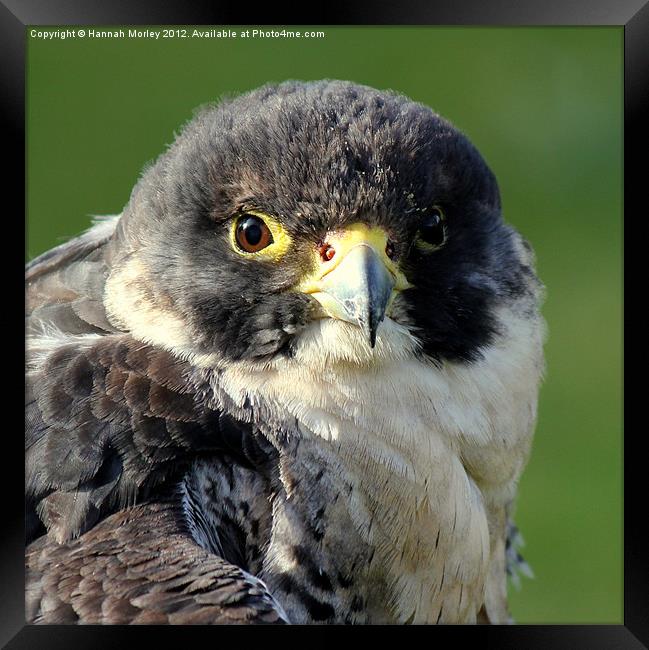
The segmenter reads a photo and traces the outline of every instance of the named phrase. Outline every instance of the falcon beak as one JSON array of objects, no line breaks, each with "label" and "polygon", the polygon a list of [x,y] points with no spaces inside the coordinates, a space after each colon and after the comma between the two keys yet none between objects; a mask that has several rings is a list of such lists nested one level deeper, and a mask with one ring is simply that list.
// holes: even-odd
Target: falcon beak
[{"label": "falcon beak", "polygon": [[357,325],[362,329],[371,347],[375,346],[377,331],[397,291],[410,286],[385,251],[389,237],[382,229],[368,227],[362,224],[354,224],[341,233],[334,233],[320,249],[315,277],[305,279],[298,288],[318,301],[328,316]]},{"label": "falcon beak", "polygon": [[395,283],[394,279],[371,247],[365,244],[357,244],[348,253],[335,270],[325,276],[321,284],[321,296],[317,293],[313,295],[331,316],[360,326],[373,348],[375,344],[378,326],[382,321]]}]

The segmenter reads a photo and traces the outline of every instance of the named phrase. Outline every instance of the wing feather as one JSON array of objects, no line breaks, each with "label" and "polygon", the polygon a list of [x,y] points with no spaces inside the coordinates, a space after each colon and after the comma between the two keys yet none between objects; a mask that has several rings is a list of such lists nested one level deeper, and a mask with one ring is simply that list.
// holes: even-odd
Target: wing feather
[{"label": "wing feather", "polygon": [[226,451],[245,464],[255,466],[266,461],[275,450],[245,423],[237,421],[202,403],[199,390],[193,382],[191,365],[164,351],[147,346],[124,334],[96,338],[89,344],[71,343],[60,347],[46,357],[41,367],[28,376],[26,431],[26,468],[28,504],[59,541],[65,541],[85,531],[100,518],[127,504],[147,497],[156,486],[180,478],[196,455]]},{"label": "wing feather", "polygon": [[102,220],[82,235],[50,250],[30,262],[26,269],[27,298],[26,302],[27,332],[29,336],[42,336],[54,332],[67,335],[112,332],[116,331],[107,318],[103,304],[103,291],[108,272],[108,253],[107,246],[115,230],[119,217],[111,217]]},{"label": "wing feather", "polygon": [[30,545],[27,553],[26,618],[33,623],[158,624],[287,623],[286,615],[261,582],[241,569],[199,547],[188,534],[178,505],[171,501],[145,504],[112,515],[75,540],[60,545],[46,535]]}]

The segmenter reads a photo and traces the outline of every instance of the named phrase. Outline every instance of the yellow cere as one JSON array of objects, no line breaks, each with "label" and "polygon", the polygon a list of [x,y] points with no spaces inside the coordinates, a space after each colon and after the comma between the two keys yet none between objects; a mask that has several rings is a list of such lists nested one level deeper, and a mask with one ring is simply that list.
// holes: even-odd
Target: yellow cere
[{"label": "yellow cere", "polygon": [[[230,239],[232,247],[238,254],[249,259],[254,258],[262,260],[270,260],[277,262],[282,259],[289,249],[292,243],[292,239],[282,224],[275,218],[267,214],[257,211],[247,210],[232,221],[230,229]],[[261,218],[269,229],[272,235],[273,240],[271,244],[260,250],[252,253],[240,250],[236,240],[236,232],[237,224],[240,218],[246,215],[252,215]]]},{"label": "yellow cere", "polygon": [[360,244],[364,244],[372,247],[395,279],[394,290],[398,291],[406,289],[412,286],[398,267],[389,257],[386,252],[386,246],[388,242],[388,234],[381,228],[368,226],[362,223],[354,223],[342,230],[333,232],[326,238],[326,243],[334,248],[335,254],[332,260],[323,262],[318,251],[314,251],[315,261],[313,266],[315,272],[304,278],[296,288],[303,293],[315,293],[320,291],[320,281],[337,267],[351,249]]}]

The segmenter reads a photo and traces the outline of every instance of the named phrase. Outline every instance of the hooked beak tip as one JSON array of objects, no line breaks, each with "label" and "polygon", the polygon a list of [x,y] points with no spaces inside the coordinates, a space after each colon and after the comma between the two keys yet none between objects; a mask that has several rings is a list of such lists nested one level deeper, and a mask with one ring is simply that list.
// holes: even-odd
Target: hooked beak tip
[{"label": "hooked beak tip", "polygon": [[366,321],[359,321],[359,324],[364,331],[366,335],[371,348],[373,349],[376,345],[377,333],[379,325],[384,319],[384,312],[376,313],[370,314]]}]

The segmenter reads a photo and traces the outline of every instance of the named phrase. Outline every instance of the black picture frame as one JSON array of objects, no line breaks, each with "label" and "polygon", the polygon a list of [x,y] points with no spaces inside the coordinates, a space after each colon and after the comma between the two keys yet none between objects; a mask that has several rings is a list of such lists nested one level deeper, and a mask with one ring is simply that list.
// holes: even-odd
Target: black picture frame
[{"label": "black picture frame", "polygon": [[[649,3],[645,0],[498,0],[461,0],[390,2],[330,2],[314,5],[310,17],[275,4],[251,15],[240,3],[197,0],[191,3],[175,0],[122,3],[94,0],[0,0],[0,36],[1,58],[4,177],[3,204],[6,241],[11,242],[10,227],[25,211],[25,58],[27,25],[213,24],[332,25],[340,24],[465,25],[609,25],[624,27],[624,211],[628,216],[625,236],[642,217],[646,217],[647,129],[645,117],[649,96]],[[453,643],[472,643],[501,649],[558,648],[649,648],[649,553],[644,532],[647,487],[643,470],[642,435],[624,436],[624,517],[624,625],[455,626],[425,630],[432,643],[450,636]],[[161,633],[166,643],[187,645],[194,633],[211,634],[207,629],[93,626],[28,626],[24,619],[24,519],[22,493],[17,484],[5,479],[7,498],[2,500],[2,534],[0,541],[0,646],[10,648],[112,648],[120,644],[153,643]],[[23,260],[13,259],[23,254],[18,247],[5,245],[6,275],[21,301]],[[625,237],[625,288],[644,275],[639,268],[640,257],[629,254],[630,236]],[[8,465],[16,465],[21,457],[20,437],[13,427],[5,427],[4,440],[12,444]],[[644,335],[636,318],[625,322],[625,348],[631,350],[645,350],[631,343]],[[629,422],[629,404],[643,405],[638,393],[638,400],[625,399],[625,420]],[[22,374],[20,344],[16,341],[16,372]],[[277,632],[264,631],[264,644],[278,641]],[[15,317],[17,341],[25,340],[19,318]],[[228,630],[228,636],[234,632],[249,641],[249,632]],[[626,390],[632,395],[634,382],[626,382]],[[5,408],[12,411],[13,400],[5,400]],[[640,295],[628,288],[624,295]]]}]

